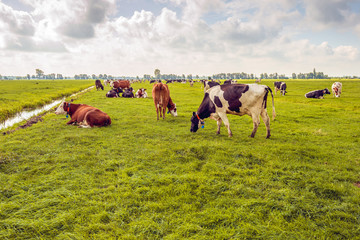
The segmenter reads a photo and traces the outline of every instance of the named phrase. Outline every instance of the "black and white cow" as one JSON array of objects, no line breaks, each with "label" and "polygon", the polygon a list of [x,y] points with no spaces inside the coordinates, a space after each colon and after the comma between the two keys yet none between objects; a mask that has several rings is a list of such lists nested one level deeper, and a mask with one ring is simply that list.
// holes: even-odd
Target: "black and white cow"
[{"label": "black and white cow", "polygon": [[125,89],[124,90],[124,91],[122,95],[122,97],[129,98],[134,98],[134,94],[133,91],[134,91],[132,87],[129,88]]},{"label": "black and white cow", "polygon": [[241,116],[246,114],[252,117],[253,123],[253,130],[250,137],[254,137],[260,122],[260,116],[261,116],[266,126],[267,132],[266,138],[270,138],[270,119],[266,109],[268,92],[270,92],[272,97],[273,111],[272,115],[274,120],[276,113],[275,114],[274,98],[271,90],[268,86],[255,84],[228,84],[211,87],[206,93],[203,100],[196,113],[194,111],[191,120],[191,132],[196,132],[204,123],[204,119],[209,117],[217,121],[217,134],[220,134],[220,128],[222,121],[228,130],[229,137],[233,136],[232,135],[227,114],[237,115]]},{"label": "black and white cow", "polygon": [[280,90],[281,95],[285,96],[287,86],[285,82],[279,81],[275,82],[274,83],[274,87],[275,95],[279,89],[279,92]]},{"label": "black and white cow", "polygon": [[330,90],[329,92],[328,88],[326,88],[322,90],[316,90],[306,93],[305,96],[307,98],[312,98],[323,99],[325,94],[330,94]]},{"label": "black and white cow", "polygon": [[115,98],[120,97],[120,93],[121,93],[124,91],[120,88],[115,88],[113,89],[112,89],[109,91],[108,92],[106,95],[106,97],[113,98]]}]

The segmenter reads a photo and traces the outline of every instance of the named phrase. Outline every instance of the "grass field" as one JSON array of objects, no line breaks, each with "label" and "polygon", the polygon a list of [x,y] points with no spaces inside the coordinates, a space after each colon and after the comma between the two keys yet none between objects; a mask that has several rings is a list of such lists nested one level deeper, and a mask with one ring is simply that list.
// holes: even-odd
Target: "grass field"
[{"label": "grass field", "polygon": [[[0,135],[0,198],[0,239],[358,239],[360,235],[360,152],[359,144],[360,130],[360,80],[341,80],[343,84],[342,96],[336,99],[328,95],[323,99],[305,99],[304,94],[312,90],[330,88],[333,80],[287,80],[288,92],[286,96],[275,95],[277,121],[271,121],[271,139],[266,139],[265,125],[261,123],[255,138],[249,138],[252,128],[251,117],[228,116],[234,137],[229,138],[224,126],[220,135],[216,135],[216,122],[206,118],[205,128],[195,133],[190,133],[190,119],[192,112],[197,110],[203,98],[203,91],[198,83],[191,87],[187,84],[169,84],[171,95],[178,108],[178,118],[167,115],[165,120],[156,120],[155,108],[152,99],[106,99],[107,86],[103,92],[94,90],[75,99],[75,103],[89,104],[108,113],[112,120],[112,126],[102,128],[84,129],[66,125],[67,119],[52,112],[44,116],[44,121],[7,135]],[[133,85],[134,89],[145,87],[151,97],[151,85],[147,83]],[[273,87],[273,81],[268,80],[261,83]]]}]

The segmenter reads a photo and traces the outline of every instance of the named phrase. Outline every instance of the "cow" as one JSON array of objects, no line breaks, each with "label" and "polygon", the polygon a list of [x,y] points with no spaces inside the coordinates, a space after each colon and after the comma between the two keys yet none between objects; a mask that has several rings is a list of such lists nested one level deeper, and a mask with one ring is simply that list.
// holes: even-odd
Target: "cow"
[{"label": "cow", "polygon": [[106,97],[112,98],[116,98],[120,96],[119,94],[123,92],[124,91],[120,88],[115,88],[117,89],[112,89],[109,91],[108,92],[106,95]]},{"label": "cow", "polygon": [[107,80],[102,81],[104,82],[104,86],[107,86],[109,84],[110,86],[111,81],[106,79]]},{"label": "cow", "polygon": [[138,89],[138,90],[135,95],[136,98],[147,98],[148,96],[146,90],[147,89],[142,88]]},{"label": "cow", "polygon": [[95,82],[96,89],[99,90],[100,87],[103,91],[104,90],[104,86],[102,85],[100,80],[97,79]]},{"label": "cow", "polygon": [[277,92],[279,90],[282,96],[285,96],[287,86],[285,82],[280,81],[276,81],[275,83],[274,81],[274,86],[275,96]]},{"label": "cow", "polygon": [[212,81],[210,81],[206,80],[205,82],[204,80],[204,92],[205,92],[209,89],[215,86],[220,85],[220,83]]},{"label": "cow", "polygon": [[157,115],[157,120],[159,120],[159,113],[160,111],[160,115],[164,120],[165,118],[165,113],[167,107],[169,112],[175,117],[177,116],[177,111],[176,104],[174,104],[170,96],[170,92],[168,87],[166,84],[160,83],[155,83],[152,89],[152,95],[156,109]]},{"label": "cow", "polygon": [[134,98],[133,88],[131,87],[127,89],[124,89],[124,91],[122,95],[122,97],[129,98]]},{"label": "cow", "polygon": [[130,81],[126,80],[118,80],[113,82],[112,82],[110,86],[114,88],[119,88],[119,87],[123,89],[126,88],[130,88]]},{"label": "cow", "polygon": [[66,116],[70,115],[71,119],[67,124],[69,125],[72,124],[78,125],[79,127],[86,128],[98,127],[107,126],[111,124],[111,119],[107,114],[100,110],[94,107],[88,105],[82,104],[76,104],[68,102],[63,101],[59,106],[55,112],[55,114],[66,114]]},{"label": "cow", "polygon": [[231,79],[229,80],[225,80],[223,84],[232,84],[232,80]]},{"label": "cow", "polygon": [[268,93],[270,92],[272,97],[272,115],[274,120],[276,116],[274,102],[274,97],[272,91],[268,86],[255,84],[227,84],[212,87],[206,92],[202,102],[198,108],[197,112],[193,112],[191,119],[191,132],[196,132],[204,123],[204,119],[209,117],[217,121],[217,134],[220,134],[220,127],[223,121],[227,128],[229,137],[231,137],[232,133],[227,115],[228,114],[238,115],[241,116],[246,114],[253,118],[253,130],[250,137],[254,137],[260,122],[260,115],[265,124],[267,132],[266,138],[270,138],[270,119],[266,110]]},{"label": "cow", "polygon": [[322,90],[316,90],[306,93],[305,96],[307,98],[312,98],[323,99],[325,94],[330,94],[330,90],[329,92],[328,88],[326,88]]},{"label": "cow", "polygon": [[340,82],[335,82],[332,84],[332,88],[333,96],[336,97],[340,97],[340,95],[342,91],[342,83]]}]

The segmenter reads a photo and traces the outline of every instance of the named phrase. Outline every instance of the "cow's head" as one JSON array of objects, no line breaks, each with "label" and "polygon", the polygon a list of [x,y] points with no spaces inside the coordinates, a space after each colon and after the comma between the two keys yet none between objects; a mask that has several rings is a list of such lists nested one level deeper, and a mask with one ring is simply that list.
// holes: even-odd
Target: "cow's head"
[{"label": "cow's head", "polygon": [[174,105],[171,109],[169,108],[168,114],[170,112],[172,116],[177,117],[177,111],[176,104],[174,104]]},{"label": "cow's head", "polygon": [[59,115],[60,114],[66,114],[67,112],[65,111],[65,107],[67,103],[63,100],[58,107],[55,112],[55,114]]},{"label": "cow's head", "polygon": [[191,127],[190,131],[192,132],[196,132],[199,128],[203,128],[204,124],[204,121],[200,119],[200,118],[194,111],[193,114],[191,118]]},{"label": "cow's head", "polygon": [[324,94],[330,94],[330,90],[329,92],[328,88],[327,88],[323,90]]}]

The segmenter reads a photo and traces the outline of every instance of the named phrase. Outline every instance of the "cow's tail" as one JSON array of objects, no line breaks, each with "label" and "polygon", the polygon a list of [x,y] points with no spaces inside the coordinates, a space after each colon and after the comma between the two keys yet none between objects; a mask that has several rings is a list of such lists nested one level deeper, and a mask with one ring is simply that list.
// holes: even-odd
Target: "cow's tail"
[{"label": "cow's tail", "polygon": [[[267,86],[267,91],[271,93],[272,99],[272,120],[275,120],[276,116],[274,101],[274,98],[271,88]],[[266,107],[266,104],[265,105]]]}]

